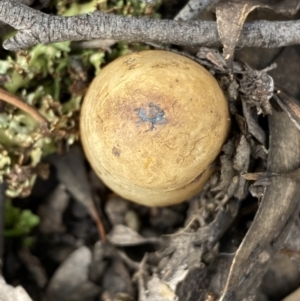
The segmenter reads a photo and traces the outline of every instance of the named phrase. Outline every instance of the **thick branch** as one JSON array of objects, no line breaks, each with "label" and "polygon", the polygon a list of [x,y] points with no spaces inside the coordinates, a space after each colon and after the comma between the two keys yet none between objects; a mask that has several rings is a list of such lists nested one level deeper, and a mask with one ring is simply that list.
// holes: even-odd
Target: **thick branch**
[{"label": "thick branch", "polygon": [[[17,50],[26,48],[41,43],[45,44],[69,40],[74,41],[93,39],[106,39],[168,43],[180,45],[209,46],[216,45],[220,45],[216,22],[193,21],[187,22],[168,20],[161,20],[145,18],[138,18],[102,13],[98,11],[91,14],[82,15],[71,17],[50,16],[18,3],[12,0],[2,0],[0,3],[0,20],[10,25],[19,30],[18,34],[12,38],[4,41],[4,48],[11,50]],[[271,22],[263,21],[259,21],[251,23],[245,24],[240,40],[237,47],[259,47],[272,48],[298,44],[300,43],[300,21]]]},{"label": "thick branch", "polygon": [[[9,32],[11,32],[13,29],[9,26],[6,24],[2,24],[4,23],[0,22],[0,37],[1,37]],[[18,2],[28,6],[32,4],[34,0],[15,0]]]}]

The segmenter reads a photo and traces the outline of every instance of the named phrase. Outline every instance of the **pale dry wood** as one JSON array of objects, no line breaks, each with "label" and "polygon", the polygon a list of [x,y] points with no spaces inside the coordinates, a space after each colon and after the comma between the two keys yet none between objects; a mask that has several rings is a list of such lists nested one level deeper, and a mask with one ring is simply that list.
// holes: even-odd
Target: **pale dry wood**
[{"label": "pale dry wood", "polygon": [[300,299],[300,288],[297,289],[297,290],[292,293],[282,300],[283,301],[299,301]]},{"label": "pale dry wood", "polygon": [[219,1],[220,0],[189,0],[188,2],[182,9],[175,17],[174,20],[180,20],[185,21],[190,20],[196,17],[202,12],[209,6]]}]

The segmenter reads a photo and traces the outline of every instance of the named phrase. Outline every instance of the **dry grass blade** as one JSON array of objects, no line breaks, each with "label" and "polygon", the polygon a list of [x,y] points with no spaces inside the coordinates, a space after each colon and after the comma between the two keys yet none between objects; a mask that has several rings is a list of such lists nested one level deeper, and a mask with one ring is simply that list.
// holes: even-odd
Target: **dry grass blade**
[{"label": "dry grass blade", "polygon": [[[258,8],[269,9],[273,10],[276,12],[287,15],[292,15],[296,13],[299,9],[299,1],[280,1],[274,4],[274,1],[264,0],[260,1],[252,0],[244,0],[240,1],[232,0],[222,1],[217,5],[216,10],[217,24],[219,36],[224,48],[223,47],[223,52],[225,59],[230,69],[232,64],[235,48],[239,41],[240,35],[242,31],[244,24],[249,13]],[[290,2],[288,6],[286,6],[286,2]]]},{"label": "dry grass blade", "polygon": [[[273,255],[282,247],[282,244],[295,216],[299,211],[299,194],[300,184],[290,178],[273,177],[269,186],[267,187],[256,216],[250,228],[238,250],[232,264],[225,288],[221,297],[220,301],[239,301],[246,297],[253,297],[256,288],[259,284]],[[300,134],[296,128],[285,113],[279,113],[274,111],[273,115],[269,117],[270,133],[270,146],[268,162],[268,172],[284,173],[297,168],[300,163]]]},{"label": "dry grass blade", "polygon": [[299,101],[298,101],[291,96],[281,90],[277,90],[273,97],[284,111],[285,111],[297,128],[300,130],[300,106]]}]

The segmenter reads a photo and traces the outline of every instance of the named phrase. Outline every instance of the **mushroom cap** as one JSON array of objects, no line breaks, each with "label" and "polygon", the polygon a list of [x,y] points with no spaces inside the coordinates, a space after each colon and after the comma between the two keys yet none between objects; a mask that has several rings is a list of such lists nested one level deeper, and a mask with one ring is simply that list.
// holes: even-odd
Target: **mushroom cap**
[{"label": "mushroom cap", "polygon": [[149,50],[122,56],[106,66],[92,82],[85,97],[81,112],[80,128],[82,144],[90,164],[103,182],[115,192],[126,199],[148,206],[165,206],[182,202],[200,191],[212,171],[211,165],[219,153],[226,138],[230,127],[228,104],[215,78],[204,68],[192,60],[180,55],[165,51]]}]

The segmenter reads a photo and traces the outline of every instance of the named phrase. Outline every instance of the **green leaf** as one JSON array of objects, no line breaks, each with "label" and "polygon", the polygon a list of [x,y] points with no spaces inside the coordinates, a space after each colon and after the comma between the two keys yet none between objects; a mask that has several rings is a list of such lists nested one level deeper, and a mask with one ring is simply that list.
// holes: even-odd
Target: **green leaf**
[{"label": "green leaf", "polygon": [[21,209],[13,206],[11,200],[7,200],[6,202],[5,217],[5,228],[4,235],[7,237],[19,236],[23,236],[29,234],[33,228],[37,226],[39,223],[39,217],[31,212],[30,210],[26,209]]}]

